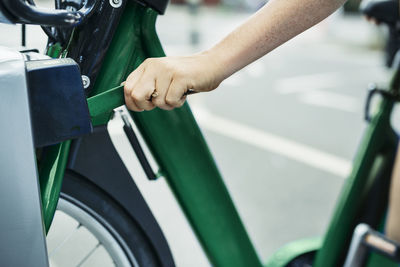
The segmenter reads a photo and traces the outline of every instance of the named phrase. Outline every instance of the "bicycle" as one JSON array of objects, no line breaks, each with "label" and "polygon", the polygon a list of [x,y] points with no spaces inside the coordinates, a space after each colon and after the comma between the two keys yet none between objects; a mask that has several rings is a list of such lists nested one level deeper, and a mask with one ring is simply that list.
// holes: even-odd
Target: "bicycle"
[{"label": "bicycle", "polygon": [[[42,136],[33,130],[35,143],[21,143],[17,149],[11,141],[5,151],[25,151],[27,167],[25,175],[31,176],[35,171],[37,165],[40,183],[41,205],[38,196],[36,180],[23,178],[13,166],[15,158],[5,159],[3,150],[1,168],[8,175],[24,182],[30,181],[29,188],[17,192],[10,181],[2,181],[2,190],[15,189],[1,200],[12,199],[16,204],[27,191],[31,194],[32,210],[37,212],[34,222],[24,225],[39,231],[12,232],[8,235],[10,246],[1,253],[6,265],[15,266],[34,265],[47,266],[44,236],[40,231],[42,220],[39,210],[42,206],[45,229],[49,230],[58,203],[59,209],[77,220],[78,226],[83,225],[93,234],[106,249],[110,260],[120,266],[174,266],[173,258],[161,230],[112,145],[105,126],[112,115],[115,108],[124,104],[123,90],[120,84],[130,72],[146,58],[165,56],[155,30],[156,15],[164,13],[167,2],[146,0],[142,3],[119,0],[90,0],[80,3],[73,1],[56,1],[56,8],[70,10],[54,12],[35,9],[33,1],[2,0],[0,4],[3,21],[40,24],[49,37],[47,54],[53,58],[73,58],[80,68],[79,77],[83,82],[75,91],[84,101],[79,104],[84,118],[85,112],[91,117],[81,123],[78,133],[69,129],[66,135],[55,134],[57,140],[36,140]],[[212,264],[218,266],[262,266],[237,213],[200,131],[187,104],[183,108],[168,112],[160,110],[142,113],[130,113],[159,166],[161,171],[153,169],[128,117],[124,116],[124,129],[149,179],[154,180],[161,176],[165,177],[184,211]],[[384,217],[387,189],[380,193],[379,188],[387,188],[398,139],[390,125],[390,113],[398,97],[400,79],[399,68],[395,68],[390,90],[372,89],[369,95],[379,94],[384,97],[377,112],[371,116],[367,112],[370,123],[326,235],[322,238],[302,240],[288,245],[272,256],[266,266],[306,266],[311,263],[315,266],[338,266],[344,262],[353,230],[360,221],[366,222],[377,230]],[[32,140],[27,88],[23,82],[25,75],[24,58],[18,57],[16,52],[5,54],[2,58],[14,59],[14,65],[6,64],[1,69],[9,69],[9,74],[18,73],[17,77],[12,77],[3,84],[2,92],[8,86],[15,86],[18,77],[22,102],[17,107],[26,107],[18,118],[3,115],[0,119],[11,123],[17,119],[23,121],[25,135],[18,139],[14,131],[22,131],[10,124],[10,131],[3,131],[3,140]],[[1,213],[15,216],[2,221],[3,229],[12,229],[13,220],[21,214],[19,208],[17,213]],[[72,61],[43,59],[42,63],[54,62],[62,67],[75,66]],[[373,254],[371,261],[377,266],[381,266],[387,260]],[[32,241],[34,235],[37,243],[31,242],[29,247],[21,248],[21,240]],[[3,107],[5,111],[15,107],[16,103],[11,102]],[[112,176],[117,177],[118,184],[108,180]],[[18,257],[14,254],[16,249],[26,257]],[[34,156],[33,146],[41,148],[36,150],[37,163]],[[32,123],[35,129],[35,116]]]}]

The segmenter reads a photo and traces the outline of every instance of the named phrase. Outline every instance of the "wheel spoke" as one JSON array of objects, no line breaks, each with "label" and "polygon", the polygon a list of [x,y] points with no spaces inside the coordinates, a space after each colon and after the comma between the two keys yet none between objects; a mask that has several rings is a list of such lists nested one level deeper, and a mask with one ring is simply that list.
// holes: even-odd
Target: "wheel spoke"
[{"label": "wheel spoke", "polygon": [[105,223],[110,227],[106,222],[100,223],[95,216],[93,216],[82,207],[89,208],[81,204],[77,205],[72,201],[60,198],[57,210],[69,217],[60,217],[59,224],[54,225],[53,231],[58,231],[55,229],[65,229],[65,232],[53,232],[52,239],[53,244],[49,251],[49,258],[52,266],[66,267],[67,266],[77,266],[81,267],[88,266],[115,266],[137,266],[135,257],[128,257],[124,249],[111,233],[109,229],[104,227],[102,223]]},{"label": "wheel spoke", "polygon": [[74,233],[76,233],[82,225],[82,224],[79,223],[76,228],[73,229],[53,250],[49,252],[49,258],[50,258],[55,255],[60,248],[62,247],[70,240]]},{"label": "wheel spoke", "polygon": [[88,260],[90,256],[93,255],[93,254],[101,245],[100,241],[93,249],[89,251],[89,252],[77,265],[77,267],[79,267],[87,261],[87,258]]}]

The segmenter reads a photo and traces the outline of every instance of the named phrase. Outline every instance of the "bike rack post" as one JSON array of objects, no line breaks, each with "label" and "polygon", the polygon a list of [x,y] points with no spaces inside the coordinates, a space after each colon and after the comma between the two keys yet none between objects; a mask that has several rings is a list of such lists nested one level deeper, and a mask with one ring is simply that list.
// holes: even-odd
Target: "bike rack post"
[{"label": "bike rack post", "polygon": [[0,47],[0,73],[1,77],[0,90],[0,120],[1,124],[0,137],[2,141],[0,148],[0,168],[1,172],[0,183],[0,258],[1,266],[33,266],[48,267],[46,244],[43,224],[34,146],[33,141],[28,94],[25,73],[25,63],[22,55],[18,52]]}]

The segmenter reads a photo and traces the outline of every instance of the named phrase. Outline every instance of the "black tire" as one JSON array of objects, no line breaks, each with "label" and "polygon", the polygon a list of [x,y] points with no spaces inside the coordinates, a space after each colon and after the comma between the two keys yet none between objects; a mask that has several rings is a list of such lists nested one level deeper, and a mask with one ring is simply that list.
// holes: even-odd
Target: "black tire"
[{"label": "black tire", "polygon": [[105,227],[108,231],[118,242],[128,257],[132,267],[135,262],[140,266],[148,267],[155,266],[160,266],[159,260],[155,251],[148,239],[146,235],[138,225],[118,203],[97,186],[86,179],[74,173],[67,172],[65,175],[60,197],[61,198],[77,206],[85,211],[97,220],[101,225]]},{"label": "black tire", "polygon": [[316,251],[311,251],[313,252],[310,252],[300,255],[294,259],[288,264],[287,263],[286,267],[312,267],[313,262],[316,254]]}]

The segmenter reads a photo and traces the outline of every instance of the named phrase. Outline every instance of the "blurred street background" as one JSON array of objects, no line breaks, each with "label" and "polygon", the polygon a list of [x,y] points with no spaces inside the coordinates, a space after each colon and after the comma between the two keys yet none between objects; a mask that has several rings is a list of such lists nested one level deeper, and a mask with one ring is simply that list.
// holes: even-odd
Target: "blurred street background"
[{"label": "blurred street background", "polygon": [[[363,113],[367,86],[371,81],[385,86],[391,73],[384,67],[382,47],[385,39],[385,29],[369,24],[358,12],[346,12],[342,9],[321,23],[224,81],[214,92],[189,96],[189,102],[200,125],[240,214],[261,258],[266,261],[271,254],[286,243],[297,239],[324,234],[340,190],[351,168],[351,163],[366,124]],[[265,3],[261,0],[209,0],[205,3],[192,3],[176,2],[168,7],[164,16],[159,17],[157,23],[158,33],[167,55],[186,55],[209,48],[247,18]],[[0,26],[0,45],[18,46],[20,42],[20,26]],[[29,47],[43,48],[45,43],[43,35],[38,27],[28,26],[27,43]],[[189,254],[178,260],[181,266],[195,266],[197,261]],[[129,164],[131,155],[127,151],[124,160]],[[122,131],[114,130],[115,140]],[[182,248],[186,238],[182,238]],[[125,150],[122,144],[119,150]],[[40,1],[45,6],[47,1]],[[174,228],[172,221],[170,227]]]}]

